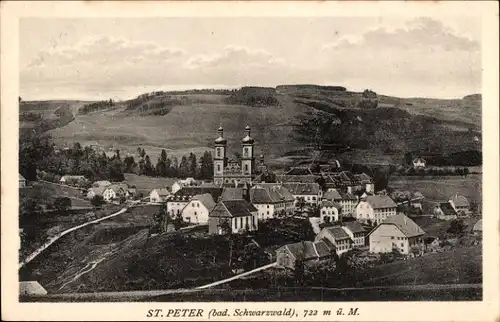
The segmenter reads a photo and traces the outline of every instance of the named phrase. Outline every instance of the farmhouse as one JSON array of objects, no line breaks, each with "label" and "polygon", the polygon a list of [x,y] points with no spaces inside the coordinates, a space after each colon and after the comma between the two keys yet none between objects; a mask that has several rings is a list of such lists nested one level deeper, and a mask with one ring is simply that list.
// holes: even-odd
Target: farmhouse
[{"label": "farmhouse", "polygon": [[450,220],[457,219],[458,216],[456,211],[455,210],[449,202],[441,202],[434,207],[433,212],[434,217],[441,220]]},{"label": "farmhouse", "polygon": [[87,190],[87,198],[90,199],[91,199],[97,195],[100,196],[102,196],[104,191],[106,188],[107,187],[92,187]]},{"label": "farmhouse", "polygon": [[329,227],[324,227],[316,236],[315,241],[326,240],[330,242],[331,244],[335,245],[336,253],[339,255],[351,249],[352,249],[352,244],[353,242],[349,236],[342,227],[338,226],[331,226]]},{"label": "farmhouse", "polygon": [[355,221],[347,221],[342,224],[342,229],[348,234],[350,238],[353,242],[353,246],[354,248],[358,247],[362,247],[365,245],[365,241],[366,231],[362,225],[359,222]]},{"label": "farmhouse", "polygon": [[339,221],[341,214],[342,209],[341,205],[334,201],[330,201],[328,200],[326,201],[322,201],[320,207],[320,223],[331,223]]},{"label": "farmhouse", "polygon": [[294,269],[297,261],[302,261],[305,265],[310,265],[333,258],[334,254],[335,246],[324,240],[320,240],[315,242],[306,241],[285,245],[276,250],[277,260],[277,266]]},{"label": "farmhouse", "polygon": [[426,162],[423,158],[417,157],[419,158],[415,158],[412,162],[415,169],[421,169],[426,167]]},{"label": "farmhouse", "polygon": [[424,244],[423,237],[425,233],[414,221],[404,215],[396,215],[386,219],[370,232],[368,236],[369,238],[370,252],[379,253],[386,253],[395,250],[403,254],[409,254],[414,249],[423,250]]},{"label": "farmhouse", "polygon": [[165,188],[155,188],[149,193],[150,202],[155,202],[155,203],[168,201],[167,200],[167,198],[170,194],[170,192]]},{"label": "farmhouse", "polygon": [[23,188],[26,187],[26,180],[20,173],[19,175],[19,188]]},{"label": "farmhouse", "polygon": [[112,183],[110,181],[106,180],[102,180],[100,181],[96,181],[91,185],[94,187],[106,187],[111,185]]},{"label": "farmhouse", "polygon": [[70,175],[65,175],[61,177],[60,182],[61,184],[72,185],[77,185],[84,184],[87,180],[84,176],[78,175],[74,176]]},{"label": "farmhouse", "polygon": [[310,205],[314,205],[318,204],[321,200],[323,193],[322,189],[318,183],[283,183],[282,186],[288,190],[293,196],[295,200],[295,207],[297,204],[297,200],[301,197],[305,202],[306,204]]},{"label": "farmhouse", "polygon": [[196,224],[207,224],[208,222],[210,212],[216,205],[211,195],[207,193],[203,194],[194,196],[191,200],[181,211],[183,220],[185,222]]},{"label": "farmhouse", "polygon": [[467,198],[464,196],[457,194],[455,194],[455,195],[449,198],[449,202],[453,209],[458,213],[462,211],[467,214],[470,210],[470,204]]},{"label": "farmhouse", "polygon": [[358,221],[365,223],[379,224],[380,223],[387,218],[396,215],[397,206],[395,202],[388,196],[384,195],[370,195],[362,199],[356,207],[355,214]]},{"label": "farmhouse", "polygon": [[218,234],[218,235],[239,233],[245,231],[253,231],[258,229],[258,211],[253,205],[242,199],[240,200],[233,200],[219,201],[210,213],[208,218],[209,234]]},{"label": "farmhouse", "polygon": [[104,200],[108,202],[125,197],[130,197],[129,188],[127,184],[113,184],[105,188],[102,194]]},{"label": "farmhouse", "polygon": [[293,214],[295,208],[294,205],[294,196],[285,188],[281,185],[277,184],[258,184],[250,189],[250,201],[258,210],[258,216],[259,220],[265,220],[276,217],[278,215],[289,215]]}]

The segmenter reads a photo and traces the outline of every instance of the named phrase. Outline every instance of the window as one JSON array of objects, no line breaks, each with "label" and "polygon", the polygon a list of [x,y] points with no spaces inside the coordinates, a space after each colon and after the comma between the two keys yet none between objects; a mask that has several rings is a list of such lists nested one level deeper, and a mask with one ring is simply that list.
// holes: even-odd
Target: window
[{"label": "window", "polygon": [[403,248],[404,247],[404,243],[401,243],[401,247]]},{"label": "window", "polygon": [[316,199],[316,197],[313,196],[312,199],[314,202]]},{"label": "window", "polygon": [[322,213],[324,215],[327,213],[323,210]]},{"label": "window", "polygon": [[395,239],[394,238],[394,236],[391,236],[391,240]]},{"label": "window", "polygon": [[248,171],[248,166],[249,165],[245,164],[245,171]]},{"label": "window", "polygon": [[267,205],[267,209],[268,208],[271,206]]},{"label": "window", "polygon": [[217,167],[217,171],[218,171],[222,170],[220,168],[220,164],[218,164]]},{"label": "window", "polygon": [[248,148],[245,148],[244,151],[244,156],[248,156]]},{"label": "window", "polygon": [[197,216],[197,212],[195,210],[194,215]]},{"label": "window", "polygon": [[267,211],[267,215],[269,215],[269,211]]},{"label": "window", "polygon": [[221,155],[221,149],[217,149],[217,157],[220,157]]}]

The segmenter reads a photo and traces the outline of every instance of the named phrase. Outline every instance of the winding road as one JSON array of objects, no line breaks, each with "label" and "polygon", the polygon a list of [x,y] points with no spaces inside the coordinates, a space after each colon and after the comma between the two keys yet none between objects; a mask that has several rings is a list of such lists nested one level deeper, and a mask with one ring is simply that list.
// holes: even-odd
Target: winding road
[{"label": "winding road", "polygon": [[107,216],[91,221],[79,225],[68,229],[59,233],[51,238],[45,243],[40,247],[28,256],[25,260],[20,262],[19,269],[23,267],[23,266],[31,261],[35,258],[46,249],[55,242],[62,237],[67,234],[74,231],[89,225],[99,223],[99,222],[119,215],[127,211],[129,208],[123,208],[117,212]]}]

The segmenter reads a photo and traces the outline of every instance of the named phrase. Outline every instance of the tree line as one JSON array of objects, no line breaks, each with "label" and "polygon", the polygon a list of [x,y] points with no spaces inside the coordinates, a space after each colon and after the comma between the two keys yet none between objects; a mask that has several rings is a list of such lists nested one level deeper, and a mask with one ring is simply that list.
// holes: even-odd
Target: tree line
[{"label": "tree line", "polygon": [[88,104],[86,104],[78,109],[79,114],[85,114],[91,112],[109,108],[115,106],[115,102],[111,99],[107,100],[106,100]]}]

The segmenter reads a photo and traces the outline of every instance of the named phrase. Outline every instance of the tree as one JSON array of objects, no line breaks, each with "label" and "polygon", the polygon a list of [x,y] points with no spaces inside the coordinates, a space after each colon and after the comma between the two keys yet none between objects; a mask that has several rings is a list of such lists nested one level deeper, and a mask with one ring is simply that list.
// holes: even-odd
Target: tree
[{"label": "tree", "polygon": [[95,195],[91,200],[91,204],[96,208],[98,208],[104,204],[105,204],[105,202],[103,196],[99,195]]},{"label": "tree", "polygon": [[464,226],[463,220],[459,219],[455,220],[452,220],[448,229],[447,230],[448,233],[458,235],[462,235],[465,228],[465,224]]},{"label": "tree", "polygon": [[154,172],[153,168],[149,155],[147,155],[145,156],[144,171],[147,176],[154,176]]},{"label": "tree", "polygon": [[404,165],[412,165],[413,161],[413,156],[411,152],[406,152],[404,155]]},{"label": "tree", "polygon": [[124,170],[125,173],[132,173],[134,172],[134,168],[138,166],[137,165],[135,161],[133,156],[129,156],[125,157],[123,162],[124,164],[125,169]]},{"label": "tree", "polygon": [[174,156],[172,159],[171,173],[171,177],[179,177],[179,163],[177,157]]},{"label": "tree", "polygon": [[192,153],[190,153],[188,163],[189,161],[189,176],[192,177],[197,177],[197,162],[196,155]]},{"label": "tree", "polygon": [[71,199],[70,199],[67,197],[64,197],[60,198],[56,198],[53,204],[54,208],[60,211],[65,211],[71,208],[72,202],[71,204]]},{"label": "tree", "polygon": [[183,156],[180,163],[179,168],[179,174],[181,178],[185,178],[188,177],[189,173],[189,167],[188,158],[187,160],[186,156]]},{"label": "tree", "polygon": [[144,158],[146,154],[146,153],[144,149],[145,148],[143,148],[140,153],[141,158]]},{"label": "tree", "polygon": [[200,178],[203,179],[208,179],[212,178],[213,174],[213,161],[211,153],[207,151],[205,151],[200,160]]},{"label": "tree", "polygon": [[306,205],[305,199],[303,197],[299,197],[296,201],[296,208],[300,209],[300,211],[301,213]]}]

